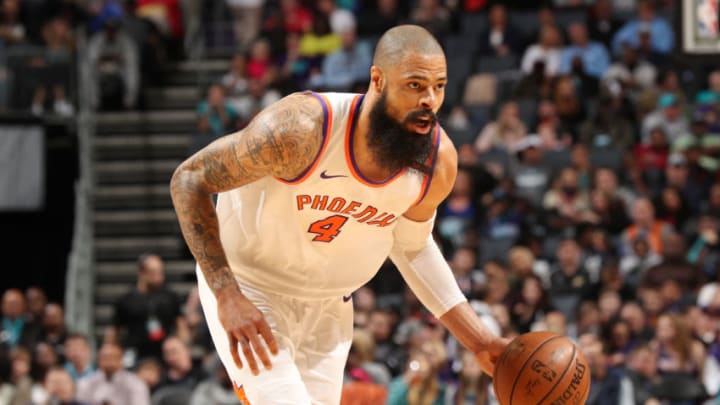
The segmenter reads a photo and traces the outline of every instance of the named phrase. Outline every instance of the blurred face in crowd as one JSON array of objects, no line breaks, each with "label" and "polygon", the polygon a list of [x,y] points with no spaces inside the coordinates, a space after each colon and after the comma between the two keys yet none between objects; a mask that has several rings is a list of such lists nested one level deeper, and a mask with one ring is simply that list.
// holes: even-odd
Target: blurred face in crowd
[{"label": "blurred face in crowd", "polygon": [[168,367],[172,369],[185,370],[192,368],[192,362],[189,350],[185,344],[179,339],[171,336],[170,338],[166,339],[162,346],[163,358]]},{"label": "blurred face in crowd", "polygon": [[668,106],[663,109],[663,114],[668,121],[675,121],[681,118],[682,112],[680,105],[677,102],[673,104]]},{"label": "blurred face in crowd", "polygon": [[687,164],[678,162],[675,164],[668,164],[666,171],[666,176],[668,184],[674,186],[678,187],[682,187],[686,185],[688,177],[689,172]]},{"label": "blurred face in crowd", "polygon": [[562,45],[562,39],[559,31],[556,27],[552,26],[544,26],[541,30],[540,39],[541,45],[546,48],[553,48],[558,47]]},{"label": "blurred face in crowd", "polygon": [[57,365],[59,360],[57,354],[52,346],[44,342],[42,342],[37,344],[35,348],[35,359],[38,365],[39,365],[44,369],[48,369],[53,366]]},{"label": "blurred face in crowd", "polygon": [[46,374],[44,386],[48,394],[55,397],[61,401],[66,402],[71,402],[74,398],[74,383],[69,373],[62,369],[54,368]]},{"label": "blurred face in crowd", "polygon": [[557,255],[559,263],[564,272],[568,275],[568,272],[573,273],[579,269],[580,249],[577,243],[572,240],[563,240],[558,247]]},{"label": "blurred face in crowd", "polygon": [[246,71],[246,59],[244,55],[240,53],[236,53],[233,57],[231,64],[233,73],[239,76],[244,76]]},{"label": "blurred face in crowd", "polygon": [[682,201],[680,196],[677,190],[673,188],[665,188],[662,193],[662,202],[665,209],[671,212],[679,211],[682,207]]},{"label": "blurred face in crowd", "polygon": [[372,312],[368,321],[367,329],[372,335],[376,342],[383,342],[390,339],[392,331],[392,316],[387,312],[379,311]]},{"label": "blurred face in crowd", "polygon": [[20,0],[3,0],[2,5],[2,13],[5,18],[9,18],[14,19],[19,16],[20,8]]},{"label": "blurred face in crowd", "polygon": [[151,255],[146,258],[142,264],[140,272],[141,283],[150,291],[155,291],[161,288],[165,281],[164,264],[161,258],[155,255]]},{"label": "blurred face in crowd", "polygon": [[636,256],[637,256],[641,258],[645,258],[648,254],[650,252],[648,243],[645,239],[641,238],[638,238],[637,240],[633,242],[633,250]]},{"label": "blurred face in crowd", "polygon": [[461,374],[462,378],[469,380],[476,380],[482,377],[483,373],[482,369],[474,353],[468,350],[463,350],[461,358],[462,364]]},{"label": "blurred face in crowd", "polygon": [[378,0],[377,7],[380,13],[385,16],[394,15],[397,9],[397,4],[398,6],[397,0]]},{"label": "blurred face in crowd", "polygon": [[710,196],[709,200],[710,202],[710,206],[714,208],[720,208],[720,183],[716,183],[718,184],[713,185],[710,190]]},{"label": "blurred face in crowd", "polygon": [[629,343],[631,338],[631,331],[629,325],[626,323],[621,321],[619,322],[615,322],[612,327],[611,334],[612,345],[617,349],[621,349],[626,347]]},{"label": "blurred face in crowd", "polygon": [[595,178],[595,184],[598,189],[612,196],[616,195],[618,184],[617,177],[613,171],[606,168],[601,168],[596,171]]},{"label": "blurred face in crowd", "polygon": [[658,320],[656,328],[656,336],[659,341],[664,343],[668,343],[674,339],[676,335],[676,331],[675,327],[671,318],[667,316],[661,316]]},{"label": "blurred face in crowd", "polygon": [[711,73],[710,74],[708,78],[709,86],[710,90],[720,93],[720,70],[716,70]]},{"label": "blurred face in crowd", "polygon": [[467,170],[459,169],[457,175],[452,191],[452,196],[457,197],[466,197],[470,196],[472,189],[472,176]]},{"label": "blurred face in crowd", "polygon": [[123,368],[122,360],[123,356],[122,350],[119,346],[112,344],[104,344],[98,352],[98,368],[104,372],[106,376],[110,377]]},{"label": "blurred face in crowd", "polygon": [[602,293],[599,299],[598,305],[600,310],[601,316],[603,323],[607,322],[615,316],[619,311],[622,303],[619,294],[615,291],[609,290]]},{"label": "blurred face in crowd", "polygon": [[73,337],[68,339],[67,339],[64,345],[64,355],[69,362],[73,364],[76,368],[80,368],[79,372],[82,371],[90,364],[91,352],[88,342],[84,338],[78,337]]},{"label": "blurred face in crowd", "polygon": [[208,90],[208,104],[212,107],[219,108],[224,104],[225,94],[223,88],[217,84],[213,84]]},{"label": "blurred face in crowd", "polygon": [[354,29],[344,29],[341,33],[341,37],[342,47],[344,50],[349,51],[353,50],[355,47],[357,37],[356,33]]},{"label": "blurred face in crowd", "polygon": [[156,386],[160,383],[162,376],[162,370],[160,364],[153,360],[149,360],[141,363],[138,367],[135,373],[147,386],[151,388]]},{"label": "blurred face in crowd", "polygon": [[63,329],[64,325],[64,315],[63,308],[59,304],[53,303],[49,303],[45,308],[43,319],[43,325],[46,330],[51,331],[59,331]]},{"label": "blurred face in crowd", "polygon": [[597,304],[591,301],[586,301],[581,304],[578,313],[578,330],[581,332],[595,332],[599,329],[600,323],[600,314],[598,309]]},{"label": "blurred face in crowd", "polygon": [[568,34],[571,41],[573,45],[584,47],[588,43],[588,39],[587,30],[583,23],[572,23],[568,28]]},{"label": "blurred face in crowd", "polygon": [[650,139],[650,145],[657,149],[665,148],[667,145],[667,138],[665,132],[660,128],[655,128],[651,130],[649,135]]},{"label": "blurred face in crowd", "polygon": [[638,5],[638,19],[644,22],[648,22],[652,21],[655,16],[655,11],[653,6],[649,0],[640,1]]},{"label": "blurred face in crowd", "polygon": [[543,294],[543,289],[540,280],[534,277],[526,277],[523,281],[521,294],[522,294],[523,301],[529,305],[534,306],[539,304]]},{"label": "blurred face in crowd", "polygon": [[26,300],[28,309],[31,314],[38,319],[41,319],[45,309],[47,302],[47,298],[44,292],[40,288],[34,287],[30,287],[26,292]]},{"label": "blurred face in crowd", "polygon": [[490,9],[489,16],[489,21],[491,26],[496,27],[503,27],[506,23],[507,19],[507,15],[505,7],[501,4],[496,4]]},{"label": "blurred face in crowd", "polygon": [[504,123],[511,123],[519,119],[519,108],[517,103],[512,101],[504,104],[503,105],[499,115],[499,120]]},{"label": "blurred face in crowd", "polygon": [[545,323],[548,331],[562,335],[567,335],[567,325],[566,318],[564,314],[558,311],[553,311],[546,314]]},{"label": "blurred face in crowd", "polygon": [[16,348],[11,354],[12,380],[16,382],[20,379],[28,375],[30,371],[31,365],[31,358],[30,353],[23,348]]},{"label": "blurred face in crowd", "polygon": [[372,311],[375,307],[376,303],[376,297],[374,292],[371,288],[367,287],[362,287],[353,294],[353,303],[356,310],[366,312]]},{"label": "blurred face in crowd", "polygon": [[643,329],[645,329],[645,316],[642,311],[639,305],[633,302],[629,302],[624,305],[620,311],[620,319],[629,324],[630,328],[635,335],[642,333]]},{"label": "blurred face in crowd", "polygon": [[551,7],[541,7],[538,11],[538,18],[541,27],[551,26],[555,27],[556,23],[555,13]]},{"label": "blurred face in crowd", "polygon": [[257,61],[264,61],[270,58],[270,45],[268,41],[262,40],[258,40],[253,43],[250,53],[250,58]]},{"label": "blurred face in crowd", "polygon": [[610,0],[596,0],[593,7],[594,15],[599,19],[610,19],[612,15],[612,5]]},{"label": "blurred face in crowd", "polygon": [[511,272],[516,275],[522,277],[532,274],[533,270],[534,258],[532,253],[528,248],[521,247],[511,249],[508,259]]},{"label": "blurred face in crowd", "polygon": [[504,300],[509,291],[509,285],[506,271],[496,263],[490,262],[485,264],[485,271],[487,278],[487,286],[488,294],[487,292],[486,302],[491,303],[497,303]]},{"label": "blurred face in crowd", "polygon": [[652,378],[657,375],[657,358],[653,351],[646,345],[635,350],[630,354],[629,363],[629,367],[647,378]]},{"label": "blurred face in crowd", "polygon": [[639,294],[643,304],[644,312],[650,315],[655,315],[661,313],[664,305],[659,291],[655,289],[642,289]]},{"label": "blurred face in crowd", "polygon": [[6,291],[3,295],[2,306],[2,316],[11,319],[13,319],[20,317],[24,314],[25,308],[25,300],[22,293],[16,289],[11,289]]},{"label": "blurred face in crowd", "polygon": [[588,363],[593,378],[602,379],[604,378],[607,367],[603,351],[602,342],[595,335],[589,334],[584,334],[578,338],[578,345],[580,348]]},{"label": "blurred face in crowd", "polygon": [[470,274],[475,267],[475,254],[473,250],[469,248],[462,248],[457,250],[453,256],[451,263],[452,269],[456,276],[464,276]]},{"label": "blurred face in crowd", "polygon": [[492,313],[492,315],[499,325],[502,331],[507,331],[510,326],[510,316],[507,308],[504,304],[497,303],[490,306]]},{"label": "blurred face in crowd", "polygon": [[632,214],[633,220],[638,226],[645,227],[651,227],[655,220],[655,215],[654,208],[651,202],[646,198],[639,198],[634,202],[632,210]]},{"label": "blurred face in crowd", "polygon": [[678,233],[674,232],[667,235],[663,238],[663,251],[665,258],[673,258],[678,259],[684,257],[685,253],[685,243],[683,237]]}]

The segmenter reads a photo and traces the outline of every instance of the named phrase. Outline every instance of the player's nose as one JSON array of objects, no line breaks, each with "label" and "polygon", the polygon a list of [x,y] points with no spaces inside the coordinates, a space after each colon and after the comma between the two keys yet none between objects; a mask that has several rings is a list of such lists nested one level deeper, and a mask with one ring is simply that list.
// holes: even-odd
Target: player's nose
[{"label": "player's nose", "polygon": [[426,91],[424,92],[419,100],[419,107],[426,110],[434,110],[436,106],[438,98],[436,92],[432,87],[428,87]]}]

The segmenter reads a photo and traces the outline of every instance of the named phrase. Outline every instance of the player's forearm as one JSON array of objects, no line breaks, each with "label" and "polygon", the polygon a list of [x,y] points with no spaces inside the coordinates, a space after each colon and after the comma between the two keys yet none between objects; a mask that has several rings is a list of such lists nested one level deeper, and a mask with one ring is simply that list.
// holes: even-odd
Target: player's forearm
[{"label": "player's forearm", "polygon": [[462,345],[469,350],[476,354],[483,351],[487,351],[489,346],[496,337],[489,331],[478,317],[468,302],[463,302],[455,306],[440,317],[440,321],[457,340]]},{"label": "player's forearm", "polygon": [[213,204],[211,193],[203,190],[192,171],[179,168],[173,176],[171,183],[171,194],[173,202],[184,238],[191,252],[197,261],[209,286],[216,296],[223,290],[227,288],[237,288],[237,284],[231,271],[220,240],[218,219]]}]

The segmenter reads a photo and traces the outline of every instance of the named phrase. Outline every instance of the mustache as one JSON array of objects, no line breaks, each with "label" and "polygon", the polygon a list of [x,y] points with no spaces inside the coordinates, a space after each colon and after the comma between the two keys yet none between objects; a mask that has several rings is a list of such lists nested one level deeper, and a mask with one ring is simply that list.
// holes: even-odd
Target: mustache
[{"label": "mustache", "polygon": [[418,110],[410,112],[405,119],[405,124],[423,118],[429,118],[433,125],[438,122],[438,118],[434,111],[430,110]]}]

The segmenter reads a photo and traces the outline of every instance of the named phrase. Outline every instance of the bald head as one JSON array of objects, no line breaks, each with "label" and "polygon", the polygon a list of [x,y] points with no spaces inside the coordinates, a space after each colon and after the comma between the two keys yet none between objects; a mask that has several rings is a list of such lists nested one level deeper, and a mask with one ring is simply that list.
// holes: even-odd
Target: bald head
[{"label": "bald head", "polygon": [[373,64],[383,69],[389,66],[400,63],[403,57],[410,52],[414,52],[425,55],[444,55],[442,48],[432,34],[424,28],[414,25],[399,25],[385,32],[378,42],[373,59]]}]

